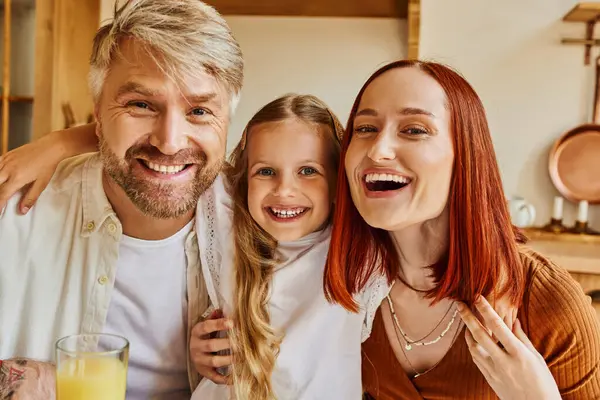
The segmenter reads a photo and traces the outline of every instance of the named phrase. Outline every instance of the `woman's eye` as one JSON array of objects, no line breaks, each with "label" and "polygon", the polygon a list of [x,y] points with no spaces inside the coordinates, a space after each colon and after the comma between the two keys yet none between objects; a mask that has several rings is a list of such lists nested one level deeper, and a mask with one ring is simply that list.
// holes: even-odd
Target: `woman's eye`
[{"label": "woman's eye", "polygon": [[371,132],[375,132],[378,130],[374,127],[372,126],[359,126],[354,129],[355,134],[356,133],[359,134],[363,134]]},{"label": "woman's eye", "polygon": [[274,171],[272,169],[268,168],[260,168],[256,173],[256,175],[261,176],[270,176],[274,175]]},{"label": "woman's eye", "polygon": [[411,128],[404,129],[403,132],[409,135],[414,136],[425,135],[429,133],[428,131],[422,128],[418,127],[409,127]]},{"label": "woman's eye", "polygon": [[318,172],[315,168],[311,167],[304,167],[300,170],[300,174],[308,176],[313,175],[318,173]]}]

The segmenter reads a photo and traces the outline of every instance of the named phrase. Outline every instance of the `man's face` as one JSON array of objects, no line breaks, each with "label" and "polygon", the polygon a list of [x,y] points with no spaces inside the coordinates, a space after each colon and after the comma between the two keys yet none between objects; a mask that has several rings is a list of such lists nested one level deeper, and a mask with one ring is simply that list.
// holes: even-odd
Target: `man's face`
[{"label": "man's face", "polygon": [[126,40],[120,43],[120,55],[111,63],[96,110],[98,123],[97,133],[100,143],[100,151],[105,172],[111,179],[109,184],[116,183],[140,211],[149,216],[163,219],[179,217],[194,208],[200,195],[212,184],[222,167],[226,148],[226,140],[230,109],[230,97],[225,89],[214,77],[204,74],[198,77],[188,77],[177,83],[165,75],[149,53],[136,40]]}]

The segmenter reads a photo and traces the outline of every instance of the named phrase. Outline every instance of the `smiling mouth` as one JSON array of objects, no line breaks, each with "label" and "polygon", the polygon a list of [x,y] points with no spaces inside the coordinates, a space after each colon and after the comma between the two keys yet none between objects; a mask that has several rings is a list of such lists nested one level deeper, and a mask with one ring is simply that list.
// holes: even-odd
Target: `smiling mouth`
[{"label": "smiling mouth", "polygon": [[403,176],[383,173],[369,173],[363,177],[365,184],[367,190],[373,192],[382,192],[399,190],[411,183],[411,179],[407,177]]},{"label": "smiling mouth", "polygon": [[307,212],[311,208],[305,207],[295,207],[291,208],[277,207],[265,207],[270,216],[277,220],[284,220],[289,221],[294,220],[299,218]]},{"label": "smiling mouth", "polygon": [[156,163],[142,159],[137,159],[141,164],[148,169],[158,173],[168,175],[172,175],[180,173],[188,168],[194,164],[176,164],[168,165]]}]

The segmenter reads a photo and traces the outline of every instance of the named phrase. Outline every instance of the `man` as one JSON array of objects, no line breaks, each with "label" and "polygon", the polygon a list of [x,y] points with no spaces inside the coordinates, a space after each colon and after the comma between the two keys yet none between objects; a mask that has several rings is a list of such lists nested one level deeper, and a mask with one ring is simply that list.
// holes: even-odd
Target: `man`
[{"label": "man", "polygon": [[242,86],[243,65],[240,48],[220,14],[198,0],[129,0],[115,13],[114,22],[99,29],[94,41],[90,73],[90,88],[94,98],[100,152],[69,159],[61,164],[33,209],[23,217],[17,210],[18,196],[13,196],[0,218],[0,360],[0,398],[48,399],[54,395],[53,347],[58,338],[75,333],[116,333],[130,341],[128,399],[188,399],[199,378],[188,359],[189,332],[209,306],[201,272],[194,222],[195,209],[199,196],[215,182],[225,157],[227,129]]}]

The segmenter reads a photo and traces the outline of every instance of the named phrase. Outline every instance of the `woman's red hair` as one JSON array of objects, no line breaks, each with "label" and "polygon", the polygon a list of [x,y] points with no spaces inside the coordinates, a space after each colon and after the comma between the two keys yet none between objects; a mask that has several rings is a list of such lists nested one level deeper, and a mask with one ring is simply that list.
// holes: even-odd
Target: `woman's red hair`
[{"label": "woman's red hair", "polygon": [[337,186],[336,207],[334,213],[332,237],[325,269],[325,289],[327,298],[351,311],[359,310],[354,295],[360,292],[374,274],[384,274],[390,283],[399,275],[399,258],[391,237],[387,231],[371,227],[364,221],[352,201],[344,165],[345,156],[353,134],[354,119],[364,91],[373,80],[390,70],[398,68],[417,68],[435,79],[446,93],[455,158],[448,202],[449,211],[449,247],[445,256],[431,268],[436,285],[427,295],[435,302],[445,298],[451,298],[471,304],[479,294],[486,296],[494,293],[496,298],[506,295],[516,307],[520,303],[524,285],[524,272],[518,250],[518,242],[525,242],[526,238],[511,223],[483,104],[477,94],[464,78],[449,68],[438,63],[409,60],[403,60],[391,63],[377,70],[362,87],[352,107],[343,141]]}]

